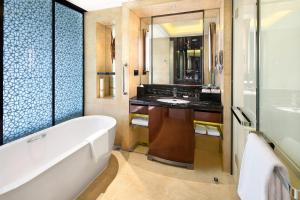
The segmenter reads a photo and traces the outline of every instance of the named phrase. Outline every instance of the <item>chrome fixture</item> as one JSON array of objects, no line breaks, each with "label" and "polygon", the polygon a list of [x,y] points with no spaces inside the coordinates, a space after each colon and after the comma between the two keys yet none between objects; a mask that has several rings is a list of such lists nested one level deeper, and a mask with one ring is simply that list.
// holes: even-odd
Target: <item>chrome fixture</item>
[{"label": "chrome fixture", "polygon": [[[299,198],[300,188],[297,188],[291,184],[289,180],[284,177],[279,170],[275,169],[274,172],[277,175],[281,182],[284,186],[289,192],[292,200],[299,200]],[[240,125],[245,126],[243,127],[247,128],[251,128],[251,124],[253,124],[242,110],[240,107],[232,107],[232,112],[235,117]],[[266,136],[263,132],[257,130],[253,130],[249,129],[249,133],[253,133],[258,135],[262,137],[274,150],[275,148],[277,152],[284,156],[288,165],[291,166],[291,163],[293,163],[282,151],[279,146],[276,145],[276,143],[272,142],[272,140]]]},{"label": "chrome fixture", "polygon": [[232,112],[233,114],[236,118],[240,125],[247,127],[251,127],[252,124],[250,120],[242,110],[240,107],[232,107]]},{"label": "chrome fixture", "polygon": [[[299,198],[300,188],[297,188],[291,184],[289,180],[282,175],[280,171],[276,168],[275,167],[274,172],[279,179],[280,181],[287,190],[289,191],[291,199],[294,200],[299,200]],[[276,146],[263,132],[259,131],[251,130],[253,131],[249,131],[249,133],[253,133],[258,135],[264,138],[265,141],[266,139],[266,142],[273,145],[272,149],[273,148],[274,149],[276,148]],[[277,147],[278,149],[277,152],[282,153],[280,150],[280,147]],[[287,160],[288,162],[292,162],[288,159]]]},{"label": "chrome fixture", "polygon": [[28,140],[27,139],[27,143],[30,143],[44,138],[48,135],[45,134],[40,134],[42,135],[35,136],[31,138]]},{"label": "chrome fixture", "polygon": [[123,77],[122,84],[123,82],[122,87],[123,91],[123,95],[127,95],[128,94],[126,90],[126,79],[125,81],[126,78],[125,71],[128,66],[128,65],[126,62],[123,66]]},{"label": "chrome fixture", "polygon": [[172,90],[173,94],[173,97],[176,98],[177,96],[177,88],[173,88],[173,92]]}]

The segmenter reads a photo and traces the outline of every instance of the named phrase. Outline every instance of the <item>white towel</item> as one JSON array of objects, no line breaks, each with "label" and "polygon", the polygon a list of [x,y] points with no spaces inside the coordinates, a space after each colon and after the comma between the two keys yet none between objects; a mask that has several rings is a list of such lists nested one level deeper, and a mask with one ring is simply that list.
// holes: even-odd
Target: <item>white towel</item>
[{"label": "white towel", "polygon": [[290,199],[288,190],[284,186],[280,181],[276,174],[273,172],[276,167],[288,181],[288,173],[286,167],[282,163],[276,156],[273,151],[266,142],[255,134],[249,134],[242,160],[238,189],[238,193],[241,199],[242,200],[288,200]]},{"label": "white towel", "polygon": [[217,94],[221,93],[221,90],[219,89],[211,89],[211,93]]},{"label": "white towel", "polygon": [[86,139],[90,146],[91,150],[92,157],[95,162],[98,162],[99,159],[108,153],[109,153],[109,139],[107,130],[100,130],[92,135]]},{"label": "white towel", "polygon": [[139,117],[137,118],[133,118],[131,122],[133,125],[138,125],[148,127],[148,119],[146,118]]},{"label": "white towel", "polygon": [[211,89],[202,89],[202,93],[211,93]]},{"label": "white towel", "polygon": [[204,125],[196,124],[195,129],[195,133],[203,135],[206,135],[207,133],[207,127]]},{"label": "white towel", "polygon": [[207,126],[207,134],[211,136],[213,136],[220,137],[221,135],[218,128],[213,126]]}]

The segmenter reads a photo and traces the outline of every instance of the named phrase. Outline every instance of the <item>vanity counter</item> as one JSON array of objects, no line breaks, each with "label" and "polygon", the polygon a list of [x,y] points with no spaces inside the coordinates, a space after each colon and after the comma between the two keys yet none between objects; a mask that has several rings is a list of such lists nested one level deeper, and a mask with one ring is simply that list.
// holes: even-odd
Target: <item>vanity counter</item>
[{"label": "vanity counter", "polygon": [[161,99],[165,98],[166,99],[172,98],[174,97],[158,96],[144,96],[140,98],[136,97],[132,97],[129,102],[131,104],[147,106],[154,106],[169,107],[176,108],[191,109],[200,111],[215,112],[222,112],[223,110],[223,106],[219,103],[211,101],[199,101],[198,99],[194,98],[176,98],[178,99],[182,99],[190,101],[189,103],[185,104],[173,104],[157,101],[157,99]]}]

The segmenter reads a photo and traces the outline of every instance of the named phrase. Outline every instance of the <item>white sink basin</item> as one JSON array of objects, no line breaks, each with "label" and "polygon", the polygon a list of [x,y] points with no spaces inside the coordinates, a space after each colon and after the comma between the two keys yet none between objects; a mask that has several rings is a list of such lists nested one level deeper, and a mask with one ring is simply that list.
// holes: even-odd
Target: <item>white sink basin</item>
[{"label": "white sink basin", "polygon": [[157,101],[165,103],[176,104],[186,104],[190,102],[191,101],[180,99],[157,99]]}]

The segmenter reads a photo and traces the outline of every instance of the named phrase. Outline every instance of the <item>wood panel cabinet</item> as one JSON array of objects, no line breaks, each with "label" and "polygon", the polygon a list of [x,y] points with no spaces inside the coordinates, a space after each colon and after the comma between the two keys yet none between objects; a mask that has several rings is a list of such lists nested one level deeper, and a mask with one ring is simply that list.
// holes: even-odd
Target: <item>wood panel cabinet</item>
[{"label": "wood panel cabinet", "polygon": [[193,168],[194,158],[194,151],[195,141],[193,125],[193,109],[181,109],[161,107],[149,106],[149,147],[148,158],[175,165],[189,168]]},{"label": "wood panel cabinet", "polygon": [[201,111],[188,108],[184,109],[180,108],[157,106],[130,104],[129,107],[129,111],[131,114],[148,115],[147,119],[149,120],[148,124],[149,132],[149,143],[148,160],[154,160],[172,165],[184,167],[192,169],[194,163],[195,137],[194,120],[198,121],[222,124],[223,120],[222,113],[218,112]]},{"label": "wood panel cabinet", "polygon": [[209,122],[218,123],[223,123],[223,120],[222,113],[218,112],[214,112],[200,111],[194,111],[194,120]]},{"label": "wood panel cabinet", "polygon": [[141,114],[148,115],[148,106],[141,105],[131,104],[129,106],[129,112],[132,113],[137,114]]}]

